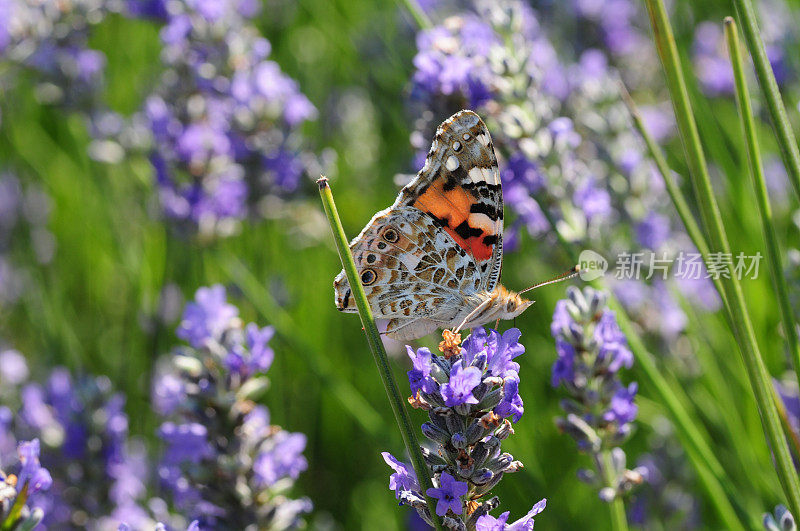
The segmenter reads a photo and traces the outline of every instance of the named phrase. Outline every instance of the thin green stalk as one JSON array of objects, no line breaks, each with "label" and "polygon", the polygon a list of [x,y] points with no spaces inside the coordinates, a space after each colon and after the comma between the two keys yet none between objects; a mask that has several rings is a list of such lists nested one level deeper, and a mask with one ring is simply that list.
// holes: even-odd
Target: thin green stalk
[{"label": "thin green stalk", "polygon": [[[628,525],[624,502],[620,496],[616,496],[608,503],[611,517],[612,530],[617,531],[628,531]],[[605,449],[599,457],[603,460],[599,465],[604,474],[606,486],[614,489],[615,485],[613,480],[614,468],[610,451]]]},{"label": "thin green stalk", "polygon": [[442,531],[442,524],[435,510],[436,502],[426,493],[433,485],[416,436],[415,429],[408,415],[403,398],[400,393],[392,372],[391,367],[376,325],[341,223],[327,178],[323,176],[317,181],[322,201],[332,232],[358,311],[367,340],[377,366],[396,420],[428,507],[430,515],[437,531]]},{"label": "thin green stalk", "polygon": [[[712,188],[697,128],[692,111],[678,56],[677,48],[662,0],[646,0],[657,47],[663,65],[697,200],[701,211],[704,230],[708,236],[707,241],[714,245],[711,250],[730,255],[730,248]],[[755,338],[755,333],[745,306],[743,293],[739,281],[734,275],[729,279],[724,279],[722,286],[733,318],[731,323],[757,403],[767,441],[774,454],[774,464],[789,507],[793,514],[800,514],[800,481],[794,468],[786,439],[783,433],[772,390],[772,384]]]},{"label": "thin green stalk", "polygon": [[762,225],[762,230],[766,246],[766,252],[772,276],[773,286],[776,292],[790,354],[798,380],[800,382],[800,349],[794,315],[791,307],[781,259],[779,243],[773,224],[772,212],[764,176],[757,135],[755,127],[740,49],[737,27],[732,17],[726,17],[724,23],[726,39],[733,68],[736,92],[736,98],[746,146],[750,171]]},{"label": "thin green stalk", "polygon": [[398,2],[406,8],[414,19],[419,28],[424,29],[430,29],[433,25],[430,19],[416,0],[398,0]]},{"label": "thin green stalk", "polygon": [[760,33],[751,0],[732,0],[739,17],[746,43],[754,64],[757,78],[763,94],[766,101],[771,120],[781,151],[788,175],[797,196],[800,200],[800,151],[786,112],[775,77],[767,56],[765,46]]}]

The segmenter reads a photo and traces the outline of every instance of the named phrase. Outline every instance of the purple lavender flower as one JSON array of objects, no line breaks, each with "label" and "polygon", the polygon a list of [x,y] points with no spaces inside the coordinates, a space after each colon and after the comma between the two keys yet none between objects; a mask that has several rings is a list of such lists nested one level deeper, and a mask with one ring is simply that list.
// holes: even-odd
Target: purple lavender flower
[{"label": "purple lavender flower", "polygon": [[198,289],[194,302],[188,303],[177,334],[191,345],[176,349],[174,355],[159,367],[154,390],[157,411],[166,417],[157,433],[166,445],[158,467],[159,480],[170,494],[175,505],[188,519],[196,519],[201,527],[222,527],[239,529],[254,525],[286,530],[300,524],[302,515],[311,510],[310,500],[305,499],[291,500],[282,493],[308,466],[303,454],[307,438],[302,434],[289,432],[271,424],[268,408],[254,402],[266,389],[269,381],[262,374],[270,368],[275,352],[268,346],[275,330],[250,323],[245,326],[238,317],[238,309],[227,302],[224,287],[218,286]]},{"label": "purple lavender flower", "polygon": [[796,531],[797,527],[793,516],[789,510],[784,505],[777,505],[772,514],[768,513],[763,514],[763,521],[764,529],[768,531]]},{"label": "purple lavender flower", "polygon": [[472,392],[475,387],[481,383],[482,377],[481,371],[476,367],[471,367],[464,368],[462,364],[457,363],[452,366],[448,383],[442,385],[441,392],[446,406],[451,407],[464,404],[477,404],[478,400],[473,396]]},{"label": "purple lavender flower", "polygon": [[[46,512],[30,497],[51,489],[52,481],[49,471],[41,466],[39,459],[40,445],[38,438],[30,441],[21,441],[18,446],[18,459],[21,466],[17,478],[0,469],[0,523],[4,528],[13,529],[34,529],[42,520]],[[9,509],[18,505],[20,509],[16,515]],[[35,508],[31,509],[27,505],[31,505]]]},{"label": "purple lavender flower", "polygon": [[0,63],[5,63],[13,72],[23,69],[33,72],[37,88],[35,95],[42,103],[55,104],[68,108],[82,110],[89,114],[99,107],[99,95],[103,86],[103,71],[105,67],[105,56],[100,52],[89,48],[88,44],[91,27],[105,18],[111,11],[112,3],[99,0],[82,0],[56,6],[49,2],[31,2],[23,0],[7,0],[0,4],[0,19],[4,19],[0,33]]},{"label": "purple lavender flower", "polygon": [[422,347],[415,353],[411,347],[406,346],[408,356],[412,360],[413,366],[407,373],[409,379],[412,395],[416,395],[420,390],[430,393],[435,392],[438,386],[435,379],[431,378],[432,364],[432,355],[429,349]]},{"label": "purple lavender flower", "polygon": [[649,212],[636,228],[637,239],[641,245],[652,250],[658,250],[668,239],[670,235],[670,222],[668,216],[655,212]]},{"label": "purple lavender flower", "polygon": [[574,202],[585,214],[589,222],[594,218],[603,218],[608,217],[611,213],[611,198],[607,191],[598,187],[594,181],[589,181],[575,192],[573,199]]},{"label": "purple lavender flower", "polygon": [[206,288],[201,288],[197,291],[194,302],[187,304],[179,327],[176,333],[178,337],[187,341],[195,348],[201,348],[208,341],[221,341],[223,333],[231,327],[231,321],[238,317],[238,308],[226,302],[225,288],[219,284]]},{"label": "purple lavender flower", "polygon": [[211,454],[211,448],[208,439],[208,432],[205,426],[197,423],[190,423],[178,425],[172,422],[164,422],[159,429],[158,434],[166,445],[163,461],[166,465],[185,462],[198,463]]},{"label": "purple lavender flower", "polygon": [[[19,439],[33,439],[32,443],[20,446],[20,458],[23,465],[21,476],[24,482],[30,481],[31,503],[43,511],[43,524],[55,528],[62,528],[99,525],[118,514],[141,511],[139,505],[146,493],[145,485],[148,466],[142,464],[143,454],[132,451],[133,444],[128,438],[128,419],[124,411],[124,397],[112,392],[110,381],[106,378],[73,377],[65,368],[55,368],[44,385],[19,379],[13,387],[7,384],[4,392],[0,394],[2,428],[7,435],[0,440],[0,462],[9,459],[9,453]],[[42,447],[41,463],[50,473],[45,477],[38,464],[40,443]],[[16,370],[17,374],[28,376],[24,360],[18,360],[22,363]],[[40,493],[45,485],[51,485],[46,494]]]},{"label": "purple lavender flower", "polygon": [[251,353],[251,365],[256,372],[266,372],[270,367],[274,358],[274,351],[267,345],[274,335],[274,328],[270,327],[259,328],[255,323],[251,323],[246,326],[245,331],[247,339],[247,346]]},{"label": "purple lavender flower", "polygon": [[[435,448],[423,448],[423,454],[438,486],[427,491],[437,502],[436,513],[459,522],[452,524],[474,528],[478,520],[500,505],[497,497],[481,500],[502,478],[504,474],[517,471],[522,465],[500,449],[501,441],[513,433],[511,421],[518,422],[525,410],[519,392],[519,365],[514,359],[526,350],[519,342],[521,334],[517,328],[501,333],[478,328],[462,344],[460,335],[445,331],[439,349],[442,353],[435,355],[427,348],[414,349],[407,347],[408,355],[414,365],[408,374],[412,397],[408,399],[414,407],[427,410],[430,420],[422,425],[422,431]],[[390,478],[390,487],[401,504],[415,508],[422,519],[431,524],[431,511],[423,495],[416,475],[410,466],[383,452],[383,458],[394,471]],[[462,519],[463,499],[468,490],[474,503],[467,520]],[[523,522],[532,521],[532,516],[527,521],[524,517],[515,529],[525,529]]]},{"label": "purple lavender flower", "polygon": [[542,499],[534,505],[526,515],[511,524],[507,523],[510,513],[509,511],[503,513],[497,518],[487,514],[478,518],[476,525],[476,531],[532,531],[534,528],[534,517],[543,511],[546,506],[546,499]]},{"label": "purple lavender flower", "polygon": [[405,464],[398,460],[388,452],[382,452],[383,460],[396,472],[390,476],[389,488],[395,492],[397,498],[399,499],[403,491],[420,491],[420,486],[416,474],[411,466]]},{"label": "purple lavender flower", "polygon": [[[258,202],[265,195],[288,195],[297,189],[311,159],[301,148],[300,126],[317,116],[317,110],[300,90],[297,82],[286,75],[277,63],[268,59],[271,49],[270,43],[260,36],[252,20],[261,6],[252,0],[220,1],[177,0],[171,3],[145,2],[129,4],[132,13],[165,22],[161,34],[165,73],[134,122],[141,122],[149,132],[152,163],[164,214],[179,227],[206,236],[224,236],[236,230],[238,222],[250,215],[259,214]],[[136,152],[136,146],[125,147],[130,152]]]},{"label": "purple lavender flower", "polygon": [[257,481],[266,486],[272,486],[281,478],[297,479],[300,473],[306,470],[307,462],[302,455],[306,445],[306,436],[300,433],[290,433],[282,431],[273,436],[259,454],[253,466]]},{"label": "purple lavender flower", "polygon": [[455,515],[460,515],[463,507],[462,496],[466,495],[468,488],[468,484],[457,480],[447,472],[443,472],[439,478],[439,488],[431,487],[426,492],[427,495],[438,500],[435,512],[440,516],[446,515],[451,510]]},{"label": "purple lavender flower", "polygon": [[575,439],[580,450],[592,456],[598,472],[583,471],[580,476],[599,488],[601,498],[608,501],[627,493],[642,480],[640,472],[625,469],[625,454],[619,447],[631,433],[631,423],[635,420],[638,409],[634,401],[637,391],[636,382],[624,386],[619,380],[620,369],[632,367],[633,358],[624,335],[617,324],[614,313],[605,308],[605,295],[588,287],[582,292],[573,286],[567,289],[568,298],[559,302],[554,313],[551,331],[556,341],[557,359],[553,366],[553,387],[564,386],[570,397],[561,403],[567,415],[556,420],[558,427]]},{"label": "purple lavender flower", "polygon": [[21,492],[23,488],[27,488],[29,494],[34,494],[40,491],[46,491],[52,486],[52,478],[48,470],[41,466],[39,459],[40,449],[40,444],[38,438],[28,442],[21,442],[18,448],[19,459],[21,466],[17,486],[18,492]]}]

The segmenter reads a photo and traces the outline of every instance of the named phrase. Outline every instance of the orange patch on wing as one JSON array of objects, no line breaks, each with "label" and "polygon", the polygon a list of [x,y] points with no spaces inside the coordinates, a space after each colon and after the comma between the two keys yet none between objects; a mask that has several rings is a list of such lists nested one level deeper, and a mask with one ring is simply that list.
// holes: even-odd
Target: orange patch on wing
[{"label": "orange patch on wing", "polygon": [[432,214],[437,218],[447,222],[445,229],[460,247],[471,253],[476,260],[480,262],[490,259],[493,253],[493,245],[486,245],[483,241],[485,232],[478,236],[471,236],[464,238],[455,232],[455,228],[463,223],[467,223],[471,205],[475,202],[473,197],[463,189],[459,187],[447,191],[443,189],[444,180],[437,180],[422,194],[418,197],[413,206],[424,212]]},{"label": "orange patch on wing", "polygon": [[493,245],[487,245],[482,241],[484,236],[472,236],[466,239],[462,238],[453,231],[450,227],[446,227],[447,232],[454,238],[459,245],[468,250],[470,250],[475,259],[480,262],[490,259],[493,253]]}]

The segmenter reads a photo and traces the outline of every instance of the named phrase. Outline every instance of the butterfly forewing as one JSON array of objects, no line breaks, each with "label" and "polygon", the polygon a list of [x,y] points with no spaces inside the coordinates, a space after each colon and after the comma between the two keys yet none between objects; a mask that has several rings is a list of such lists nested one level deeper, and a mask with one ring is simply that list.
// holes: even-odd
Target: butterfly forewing
[{"label": "butterfly forewing", "polygon": [[[350,245],[366,295],[376,318],[390,318],[387,334],[397,339],[412,339],[430,333],[439,325],[447,325],[463,310],[465,298],[472,294],[493,290],[499,278],[502,259],[503,204],[499,174],[490,136],[482,120],[472,111],[461,111],[444,122],[438,129],[424,166],[413,181],[403,188],[394,205],[376,215]],[[343,271],[335,279],[336,303],[339,311],[356,312],[349,285]]]},{"label": "butterfly forewing", "polygon": [[480,269],[484,280],[483,288],[490,292],[499,280],[502,258],[503,204],[500,177],[490,135],[483,121],[472,111],[461,111],[444,122],[438,129],[424,166],[415,179],[402,190],[395,205],[410,205],[422,211],[441,224],[456,244],[471,255]]}]

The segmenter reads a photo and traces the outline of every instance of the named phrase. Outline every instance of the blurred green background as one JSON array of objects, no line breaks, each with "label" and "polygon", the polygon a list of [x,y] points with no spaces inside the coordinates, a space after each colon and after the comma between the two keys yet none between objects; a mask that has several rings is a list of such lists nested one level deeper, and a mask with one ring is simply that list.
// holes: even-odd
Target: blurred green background
[{"label": "blurred green background", "polygon": [[[188,300],[199,286],[223,282],[246,320],[276,326],[275,362],[269,373],[272,386],[265,400],[277,425],[307,434],[309,467],[296,486],[316,504],[310,527],[341,529],[404,529],[410,510],[399,507],[388,487],[389,470],[379,455],[384,449],[401,456],[403,446],[357,317],[335,311],[331,281],[341,268],[311,180],[305,183],[306,200],[276,205],[273,220],[246,224],[237,236],[203,244],[174,237],[156,215],[151,167],[145,159],[105,166],[87,157],[89,135],[81,118],[35,102],[31,80],[22,79],[1,98],[0,165],[14,168],[24,180],[39,183],[52,200],[49,228],[56,241],[53,262],[38,266],[25,233],[13,242],[12,257],[26,266],[32,281],[18,304],[0,312],[0,337],[26,355],[37,372],[61,363],[77,371],[108,375],[127,396],[132,432],[153,442],[157,420],[149,407],[149,374],[155,360],[176,344],[175,322],[163,324],[158,318],[161,287],[174,283]],[[407,171],[413,154],[407,138],[412,129],[404,98],[413,69],[415,25],[402,7],[386,1],[304,0],[297,2],[267,2],[258,26],[273,45],[273,57],[320,110],[320,119],[303,130],[317,148],[330,147],[339,153],[331,184],[348,235],[355,235],[376,211],[392,203],[398,190],[392,176]],[[550,386],[550,368],[556,356],[549,328],[554,303],[564,295],[564,284],[536,291],[537,304],[516,320],[527,352],[519,360],[525,414],[503,447],[526,465],[523,471],[506,477],[494,491],[515,520],[540,498],[548,497],[548,508],[537,520],[536,529],[606,529],[608,512],[594,490],[576,481],[576,469],[590,464],[554,426],[562,393]],[[682,341],[690,357],[666,356],[658,344],[650,345],[669,383],[683,387],[692,400],[688,410],[708,430],[715,452],[729,473],[730,486],[747,513],[757,515],[781,501],[781,493],[737,349],[721,315],[693,315],[688,304],[689,326]],[[707,154],[720,169],[715,184],[733,247],[752,254],[763,247],[732,99],[707,100],[694,86],[693,96]],[[114,110],[127,114],[137,110],[158,72],[160,44],[155,24],[113,16],[97,26],[90,43],[108,56],[106,102]],[[766,266],[758,280],[743,283],[761,347],[773,375],[780,375],[788,367]],[[563,252],[524,237],[519,251],[505,256],[503,284],[518,289],[555,275],[571,265]],[[694,20],[719,19],[730,11],[726,1],[675,2],[673,21],[683,54],[688,56]],[[631,462],[648,449],[663,423],[662,409],[643,385],[636,433],[625,446]],[[786,199],[775,205],[780,238],[795,245],[800,244]],[[703,528],[720,528],[692,479],[688,483],[700,500]],[[679,143],[675,139],[667,147],[673,169],[686,175]],[[407,358],[398,350],[394,373],[406,391]],[[767,121],[760,121],[760,137],[766,151],[776,151]],[[786,95],[792,120],[797,121],[794,94]],[[353,120],[342,120],[344,105],[356,106]],[[425,414],[412,409],[412,419],[422,424]],[[418,343],[435,347],[435,336]],[[628,379],[638,378],[635,366]]]}]

